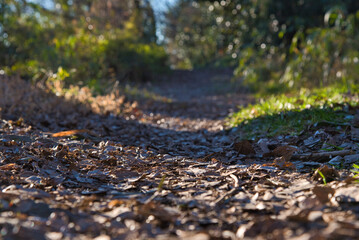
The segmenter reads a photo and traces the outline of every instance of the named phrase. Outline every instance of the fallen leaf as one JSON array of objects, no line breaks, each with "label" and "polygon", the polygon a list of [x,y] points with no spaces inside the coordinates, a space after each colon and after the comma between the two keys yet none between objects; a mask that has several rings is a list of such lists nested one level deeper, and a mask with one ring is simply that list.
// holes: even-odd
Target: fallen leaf
[{"label": "fallen leaf", "polygon": [[239,154],[243,154],[247,155],[254,154],[256,153],[251,143],[247,140],[245,140],[238,142],[234,143],[233,147]]},{"label": "fallen leaf", "polygon": [[257,144],[261,150],[263,154],[271,152],[270,151],[268,147],[268,143],[269,144],[267,139],[260,139],[257,143]]},{"label": "fallen leaf", "polygon": [[350,155],[344,156],[344,163],[345,165],[349,165],[351,164],[359,161],[359,154],[353,154],[355,155]]},{"label": "fallen leaf", "polygon": [[291,158],[294,152],[298,151],[299,150],[295,147],[286,145],[284,146],[280,146],[276,148],[271,152],[272,156],[277,157],[283,157],[285,161],[289,161]]},{"label": "fallen leaf", "polygon": [[78,129],[76,130],[71,130],[58,132],[51,135],[53,137],[66,137],[71,136],[84,134],[85,133],[93,135],[93,134],[90,130],[84,129]]},{"label": "fallen leaf", "polygon": [[295,170],[296,168],[294,164],[290,162],[287,162],[283,156],[281,157],[279,157],[275,158],[273,163],[267,163],[262,165],[265,166],[273,166],[283,170],[286,169],[290,169]]},{"label": "fallen leaf", "polygon": [[115,199],[113,200],[112,200],[108,203],[108,207],[111,208],[117,207],[123,204],[124,202],[123,200]]},{"label": "fallen leaf", "polygon": [[2,166],[0,166],[0,170],[8,171],[17,169],[18,167],[18,165],[14,163],[10,163]]},{"label": "fallen leaf", "polygon": [[351,139],[354,141],[359,141],[359,128],[354,128],[352,125],[351,128]]},{"label": "fallen leaf", "polygon": [[312,191],[316,196],[320,202],[324,204],[328,202],[329,202],[330,198],[334,195],[335,191],[336,190],[330,187],[322,186],[315,186],[312,190]]},{"label": "fallen leaf", "polygon": [[321,175],[322,173],[325,178],[325,181],[328,182],[335,180],[337,178],[339,178],[339,174],[337,170],[336,169],[332,167],[328,167],[327,165],[323,165],[317,169],[313,175],[313,179],[318,181],[321,180],[324,184],[324,180],[323,180]]},{"label": "fallen leaf", "polygon": [[20,135],[3,135],[3,138],[6,139],[12,140],[15,141],[30,142],[34,141],[33,140],[31,137]]},{"label": "fallen leaf", "polygon": [[238,229],[236,233],[236,236],[241,239],[243,238],[247,239],[253,239],[260,234],[266,235],[273,232],[278,229],[283,229],[285,226],[285,222],[280,220],[272,219],[268,217],[262,217],[255,219],[255,221],[252,221],[247,224],[243,225],[241,225]]},{"label": "fallen leaf", "polygon": [[341,164],[342,162],[343,164],[343,158],[341,156],[337,156],[333,158],[328,162],[328,163],[332,165],[340,166]]}]

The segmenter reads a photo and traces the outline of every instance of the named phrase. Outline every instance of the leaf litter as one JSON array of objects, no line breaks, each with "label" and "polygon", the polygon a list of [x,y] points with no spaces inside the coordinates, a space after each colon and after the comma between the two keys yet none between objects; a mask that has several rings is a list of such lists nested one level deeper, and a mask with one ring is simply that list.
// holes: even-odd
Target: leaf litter
[{"label": "leaf litter", "polygon": [[[175,111],[157,111],[168,108],[167,103],[137,103],[122,101],[120,105],[113,103],[114,96],[89,99],[88,94],[77,99],[61,99],[18,79],[2,78],[0,90],[8,89],[6,93],[1,92],[0,153],[0,235],[5,239],[219,239],[354,239],[359,235],[359,188],[350,167],[359,160],[356,128],[324,126],[313,128],[298,136],[281,136],[248,141],[238,141],[235,131],[221,129],[224,121],[218,118],[198,119],[198,114],[206,108],[188,109],[192,100],[182,108],[178,106]],[[86,101],[97,101],[97,106],[86,105]],[[204,99],[195,103],[206,105],[209,99]],[[188,119],[179,117],[184,110]],[[105,108],[95,108],[106,104],[110,105]]]}]

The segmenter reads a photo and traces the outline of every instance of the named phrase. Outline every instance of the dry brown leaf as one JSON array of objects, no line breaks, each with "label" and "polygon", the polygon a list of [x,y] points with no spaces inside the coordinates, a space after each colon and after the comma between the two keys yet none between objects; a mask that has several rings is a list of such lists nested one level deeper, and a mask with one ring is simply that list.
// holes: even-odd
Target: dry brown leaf
[{"label": "dry brown leaf", "polygon": [[354,141],[358,141],[359,139],[359,128],[354,128],[352,125],[351,127],[351,139]]},{"label": "dry brown leaf", "polygon": [[284,146],[280,146],[274,149],[271,153],[272,156],[277,157],[284,157],[285,161],[289,161],[291,158],[294,152],[298,151],[299,150],[295,147],[286,145]]},{"label": "dry brown leaf", "polygon": [[124,202],[123,200],[115,199],[113,200],[112,200],[108,203],[108,207],[111,208],[117,207],[125,203]]},{"label": "dry brown leaf", "polygon": [[317,169],[313,175],[313,179],[316,180],[324,182],[324,181],[322,178],[321,174],[323,174],[325,178],[325,181],[328,182],[335,180],[337,178],[339,178],[339,174],[337,170],[336,169],[332,167],[328,167],[327,165],[323,165]]},{"label": "dry brown leaf", "polygon": [[90,131],[86,129],[78,129],[76,130],[71,130],[58,132],[51,135],[53,137],[66,137],[75,135],[83,133],[89,133]]},{"label": "dry brown leaf", "polygon": [[153,201],[152,201],[140,206],[139,206],[137,210],[137,214],[139,214],[143,215],[147,217],[152,215],[158,220],[166,224],[168,224],[172,222],[176,219],[176,215],[175,213],[171,213],[168,211],[161,205]]},{"label": "dry brown leaf", "polygon": [[0,166],[0,170],[2,170],[7,171],[16,169],[18,166],[17,164],[13,163],[8,163],[10,164],[5,164],[7,165]]},{"label": "dry brown leaf", "polygon": [[294,164],[290,162],[287,162],[284,157],[277,157],[279,158],[275,158],[273,163],[267,163],[262,165],[265,166],[271,166],[278,167],[280,169],[290,169],[295,170],[296,168]]},{"label": "dry brown leaf", "polygon": [[334,194],[336,190],[330,187],[322,186],[315,186],[312,190],[313,192],[316,196],[320,202],[324,204],[327,203]]},{"label": "dry brown leaf", "polygon": [[[0,100],[6,93],[7,103],[0,101],[1,113],[7,120],[0,121],[1,130],[0,153],[0,178],[2,185],[0,222],[7,223],[3,226],[4,238],[17,239],[29,236],[58,239],[71,235],[75,238],[122,239],[178,238],[201,239],[237,239],[232,231],[238,227],[237,238],[308,239],[329,239],[334,233],[334,239],[356,239],[358,227],[356,209],[359,194],[356,185],[342,182],[328,187],[317,187],[309,180],[310,162],[300,172],[277,170],[294,168],[293,163],[299,165],[306,161],[329,160],[335,156],[342,156],[345,163],[351,163],[358,159],[356,145],[351,139],[350,131],[339,131],[335,128],[325,130],[329,135],[326,142],[346,149],[338,151],[312,152],[302,142],[314,132],[310,129],[300,136],[279,138],[275,137],[256,142],[250,141],[237,142],[230,146],[232,136],[221,130],[221,122],[204,119],[199,126],[197,117],[185,118],[174,117],[186,113],[191,104],[187,102],[176,110],[182,112],[167,112],[168,108],[159,108],[154,115],[140,115],[143,106],[125,102],[116,95],[93,98],[89,89],[72,100],[83,98],[80,102],[69,102],[65,99],[43,95],[21,93],[32,89],[21,86],[18,95],[4,91],[0,80]],[[108,135],[99,139],[98,143],[91,142],[90,130],[97,132],[106,131]],[[274,160],[265,165],[274,167],[261,167],[262,159],[256,154],[266,154]],[[9,124],[8,119],[17,120],[21,113],[26,121]],[[89,129],[85,130],[73,130],[56,133],[60,127],[70,129]],[[77,110],[81,103],[86,103],[84,107],[86,115]],[[86,141],[68,139],[72,135],[83,137]],[[294,153],[291,145],[298,146],[301,154]],[[212,131],[190,132],[198,127]],[[47,135],[50,130],[54,137],[68,137],[55,140]],[[165,180],[166,188],[158,188],[158,183]],[[15,107],[8,110],[3,108],[15,102]],[[317,143],[316,139],[312,138],[306,143]],[[336,208],[325,206],[330,201]],[[335,142],[331,135],[341,137]],[[154,101],[159,107],[169,107]],[[295,158],[303,162],[290,162]],[[197,114],[199,108],[195,107],[193,111]],[[13,235],[19,227],[19,235]],[[330,213],[330,222],[325,215]],[[238,157],[238,153],[249,155]],[[345,176],[346,170],[339,170]],[[200,114],[208,110],[200,109]],[[326,139],[320,138],[320,144]],[[36,127],[27,129],[32,124]]]},{"label": "dry brown leaf", "polygon": [[245,140],[238,142],[234,143],[233,148],[240,154],[248,155],[256,153],[251,143],[247,140]]},{"label": "dry brown leaf", "polygon": [[357,114],[359,113],[355,114],[353,119],[352,122],[352,128],[355,127],[359,127],[359,114]]}]

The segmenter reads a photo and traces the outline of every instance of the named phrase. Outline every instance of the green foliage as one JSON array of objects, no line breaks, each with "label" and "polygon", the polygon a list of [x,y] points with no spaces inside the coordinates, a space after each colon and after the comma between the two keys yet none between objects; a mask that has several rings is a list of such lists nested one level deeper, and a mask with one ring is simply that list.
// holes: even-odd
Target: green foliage
[{"label": "green foliage", "polygon": [[355,174],[354,177],[356,180],[356,182],[359,182],[359,165],[355,164],[353,164],[353,169],[350,170]]},{"label": "green foliage", "polygon": [[339,82],[345,85],[352,85],[357,83],[359,72],[356,66],[359,61],[359,55],[357,39],[359,36],[359,31],[353,31],[353,29],[358,27],[355,19],[352,14],[347,21],[343,20],[341,26],[329,28],[319,28],[308,30],[306,38],[302,33],[298,32],[294,37],[290,49],[290,59],[282,76],[280,82],[284,83],[291,87],[297,88],[301,86],[313,87],[314,86],[325,86]]},{"label": "green foliage", "polygon": [[349,120],[346,110],[349,106],[359,106],[358,96],[355,97],[346,95],[347,89],[333,88],[309,91],[303,88],[299,94],[293,95],[284,94],[272,96],[266,99],[262,99],[259,103],[242,108],[239,112],[233,114],[229,120],[229,124],[233,127],[239,126],[242,131],[242,138],[255,138],[263,135],[272,136],[283,134],[299,134],[310,126],[314,126],[318,124],[328,124],[336,126],[346,125]]},{"label": "green foliage", "polygon": [[224,18],[219,14],[215,14],[208,9],[212,4],[208,2],[198,3],[194,1],[184,0],[178,0],[173,6],[169,8],[166,14],[166,27],[164,33],[166,40],[166,44],[167,50],[170,54],[171,58],[172,67],[177,68],[187,68],[185,69],[202,67],[210,64],[217,66],[223,65],[221,62],[223,58],[225,65],[235,65],[235,60],[230,56],[225,53],[228,43],[227,39],[223,37],[226,30],[226,28],[222,29],[220,22],[220,18]]},{"label": "green foliage", "polygon": [[327,183],[326,178],[324,174],[318,169],[317,170],[318,173],[321,177],[324,185],[328,184]]},{"label": "green foliage", "polygon": [[[235,74],[236,79],[240,80],[252,91],[266,94],[297,90],[303,87],[311,88],[325,86],[338,83],[348,86],[358,83],[359,71],[356,66],[358,62],[359,14],[359,2],[354,0],[331,0],[321,1],[299,0],[267,0],[261,1],[249,0],[214,1],[204,0],[179,0],[168,12],[165,34],[167,38],[167,47],[172,55],[171,60],[175,67],[183,66],[196,67],[218,62],[230,65],[235,61],[238,65]],[[232,63],[223,59],[232,59]]]},{"label": "green foliage", "polygon": [[127,73],[132,74],[132,78],[141,80],[150,78],[152,72],[163,72],[166,68],[166,63],[167,57],[166,53],[162,47],[157,45],[153,43],[148,44],[131,42],[126,39],[115,38],[109,41],[105,51],[105,55],[109,62],[106,62],[106,66],[108,67],[118,74],[123,73]]},{"label": "green foliage", "polygon": [[[358,26],[359,20],[359,11],[352,14],[344,15],[349,11],[344,11],[345,4],[342,8],[335,6],[330,8],[327,12],[322,11],[319,15],[310,17],[320,17],[323,22],[317,22],[314,26],[306,25],[302,23],[298,25],[292,25],[293,33],[291,38],[284,39],[283,31],[279,33],[279,39],[282,39],[281,44],[263,43],[258,47],[248,47],[241,51],[239,55],[240,58],[239,65],[235,72],[236,76],[243,79],[245,83],[251,90],[264,93],[286,92],[292,90],[297,90],[303,87],[311,88],[316,87],[322,87],[334,84],[340,84],[349,87],[358,84],[359,72],[356,66],[358,62],[358,44],[357,40],[359,36]],[[322,8],[327,7],[323,5]]]},{"label": "green foliage", "polygon": [[[103,16],[97,21],[98,13],[86,10],[91,4],[100,7],[102,2],[84,2],[70,4],[66,1],[58,1],[60,5],[54,9],[46,9],[41,5],[24,1],[7,0],[5,9],[1,8],[4,13],[0,19],[0,55],[5,57],[0,59],[0,68],[4,69],[8,74],[16,73],[25,78],[35,81],[63,81],[67,84],[88,84],[96,90],[101,90],[105,83],[117,79],[135,81],[149,80],[158,72],[165,71],[167,58],[164,48],[155,43],[156,37],[150,36],[150,32],[155,35],[152,22],[147,19],[139,18],[134,15],[122,20],[122,24],[114,25],[110,28],[108,23],[102,22]],[[144,6],[148,8],[148,1],[147,4],[138,5],[139,9],[131,11],[142,16],[147,16],[140,12]],[[146,21],[151,23],[151,27],[147,26]],[[141,28],[137,24],[144,24]]]}]

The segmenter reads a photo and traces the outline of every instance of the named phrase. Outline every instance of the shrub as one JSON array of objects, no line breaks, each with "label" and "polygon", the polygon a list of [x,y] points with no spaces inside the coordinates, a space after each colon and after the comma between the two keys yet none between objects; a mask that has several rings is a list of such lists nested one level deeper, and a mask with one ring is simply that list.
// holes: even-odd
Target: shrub
[{"label": "shrub", "polygon": [[329,18],[327,15],[326,27],[320,28],[311,28],[305,31],[299,29],[293,37],[289,48],[283,48],[272,46],[264,50],[260,48],[248,47],[241,51],[239,65],[235,72],[236,76],[243,79],[245,84],[253,91],[269,93],[287,91],[291,89],[296,90],[304,87],[309,88],[318,87],[322,87],[330,85],[343,85],[350,88],[357,84],[359,79],[359,70],[357,67],[359,60],[359,44],[357,40],[359,36],[358,26],[359,20],[359,13],[349,15],[346,17],[338,13],[334,15],[334,11],[329,11]]},{"label": "shrub", "polygon": [[0,20],[0,55],[5,57],[0,59],[0,69],[4,69],[7,74],[16,74],[34,82],[62,81],[62,85],[88,85],[97,91],[102,91],[104,87],[115,80],[126,80],[133,81],[154,79],[154,74],[166,70],[166,55],[163,47],[153,42],[146,42],[137,32],[130,28],[131,22],[124,24],[123,28],[90,29],[86,19],[79,18],[71,22],[61,17],[61,14],[43,10],[39,5],[30,3],[13,1],[9,0],[9,5],[14,7],[5,8]]}]

